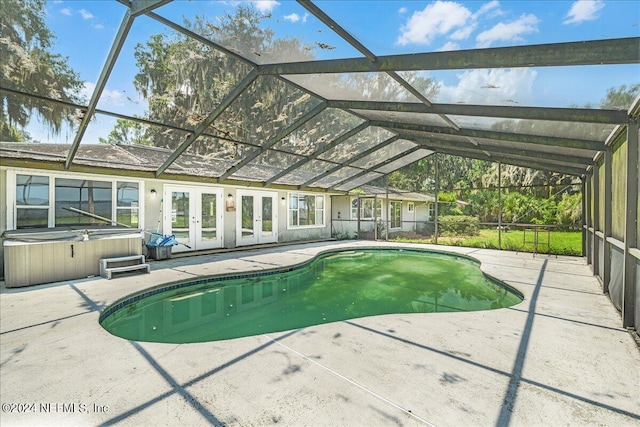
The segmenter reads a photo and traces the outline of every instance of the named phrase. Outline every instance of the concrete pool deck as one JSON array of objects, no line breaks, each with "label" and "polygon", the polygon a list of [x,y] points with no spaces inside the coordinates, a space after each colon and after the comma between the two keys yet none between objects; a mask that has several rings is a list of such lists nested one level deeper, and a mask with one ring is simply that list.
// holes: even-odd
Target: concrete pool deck
[{"label": "concrete pool deck", "polygon": [[480,260],[484,271],[519,289],[526,296],[523,302],[510,308],[482,312],[386,315],[332,323],[290,331],[217,342],[180,345],[132,342],[110,335],[97,322],[101,310],[122,297],[157,284],[217,273],[264,269],[301,262],[326,249],[388,244],[369,242],[328,242],[171,259],[152,263],[152,273],[105,280],[99,277],[17,289],[2,289],[0,296],[0,425],[226,425],[259,426],[277,424],[289,426],[486,425],[640,425],[640,352],[631,335],[620,327],[620,318],[583,258],[535,256],[529,254],[470,248],[419,246],[468,254]]}]

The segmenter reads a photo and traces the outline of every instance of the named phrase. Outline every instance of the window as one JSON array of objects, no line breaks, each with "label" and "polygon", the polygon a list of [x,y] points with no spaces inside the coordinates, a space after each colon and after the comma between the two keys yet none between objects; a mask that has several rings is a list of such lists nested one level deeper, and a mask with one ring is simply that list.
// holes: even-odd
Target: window
[{"label": "window", "polygon": [[[67,226],[108,225],[110,220],[136,228],[140,227],[140,183],[134,182],[107,180],[81,179],[66,177],[57,177],[41,175],[31,175],[9,172],[8,177],[15,176],[15,185],[8,198],[8,203],[12,204],[15,200],[15,211],[11,214],[13,218],[8,221],[8,228],[23,229]],[[84,214],[82,212],[91,214],[97,217]],[[109,221],[102,220],[96,217],[104,218]]]},{"label": "window", "polygon": [[400,201],[390,201],[390,218],[389,216],[390,223],[390,228],[393,229],[402,228],[401,214],[401,210],[402,202]]},{"label": "window", "polygon": [[112,218],[112,183],[103,181],[55,178],[55,226],[72,226],[94,224],[105,224],[105,222],[90,216],[82,214],[80,211],[111,220]]},{"label": "window", "polygon": [[407,205],[407,211],[410,213],[414,213],[415,211],[415,206],[413,202],[409,202]]},{"label": "window", "polygon": [[47,227],[49,219],[49,178],[45,176],[16,175],[16,228],[24,228]]},{"label": "window", "polygon": [[[127,225],[131,227],[137,228],[139,224],[139,184],[134,182],[121,182],[117,182],[116,207],[116,220],[118,223]],[[215,197],[214,195],[212,203],[215,203]],[[213,218],[215,222],[215,215]]]},{"label": "window", "polygon": [[427,220],[432,221],[435,219],[435,204],[429,203],[428,206],[428,215]]},{"label": "window", "polygon": [[[368,198],[360,198],[360,219],[366,220],[370,220],[374,219],[374,199]],[[375,199],[375,219],[382,219],[382,199]],[[352,199],[351,212],[351,219],[357,219],[358,198]]]},{"label": "window", "polygon": [[324,213],[325,209],[324,202],[324,195],[319,195],[301,194],[289,193],[288,223],[289,227],[324,227]]}]

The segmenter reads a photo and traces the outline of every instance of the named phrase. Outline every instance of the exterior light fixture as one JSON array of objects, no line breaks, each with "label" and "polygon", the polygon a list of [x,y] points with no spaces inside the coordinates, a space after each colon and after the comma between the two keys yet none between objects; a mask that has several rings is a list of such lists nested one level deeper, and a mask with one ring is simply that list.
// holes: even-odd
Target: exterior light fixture
[{"label": "exterior light fixture", "polygon": [[226,211],[230,212],[235,211],[235,201],[232,194],[230,192],[227,196],[226,204]]},{"label": "exterior light fixture", "polygon": [[150,193],[152,197],[156,197],[157,195],[157,191],[155,189],[151,189]]}]

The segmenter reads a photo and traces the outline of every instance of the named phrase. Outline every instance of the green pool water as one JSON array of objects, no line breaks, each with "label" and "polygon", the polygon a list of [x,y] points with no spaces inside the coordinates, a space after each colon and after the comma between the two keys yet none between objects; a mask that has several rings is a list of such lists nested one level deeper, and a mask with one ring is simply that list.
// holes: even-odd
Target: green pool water
[{"label": "green pool water", "polygon": [[216,278],[209,282],[190,285],[140,298],[132,297],[105,311],[101,319],[102,326],[114,335],[131,340],[172,343],[186,343],[221,340],[300,328],[319,324],[375,315],[397,313],[422,313],[487,310],[511,306],[522,301],[521,296],[504,285],[486,276],[480,271],[479,264],[467,258],[448,254],[397,249],[393,250],[363,250],[336,252],[321,256],[304,266],[291,271],[253,277],[226,279]]}]

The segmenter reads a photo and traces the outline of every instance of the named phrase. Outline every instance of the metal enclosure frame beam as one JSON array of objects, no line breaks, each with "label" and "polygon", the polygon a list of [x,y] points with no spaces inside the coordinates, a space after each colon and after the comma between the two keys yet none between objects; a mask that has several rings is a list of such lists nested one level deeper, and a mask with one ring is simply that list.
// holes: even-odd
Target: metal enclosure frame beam
[{"label": "metal enclosure frame beam", "polygon": [[592,246],[594,234],[593,224],[592,217],[592,186],[593,176],[589,177],[585,177],[585,214],[584,212],[585,220],[585,236],[586,240],[585,244],[587,263],[591,265],[593,270],[593,257]]},{"label": "metal enclosure frame beam", "polygon": [[611,277],[611,245],[607,240],[607,238],[612,236],[612,172],[613,156],[612,147],[607,147],[604,153],[604,166],[605,170],[604,185],[604,227],[603,231],[604,237],[604,250],[603,254],[604,260],[604,270],[602,273],[603,289],[603,293],[608,294],[609,292],[609,285]]},{"label": "metal enclosure frame beam", "polygon": [[586,181],[587,177],[582,177],[581,182],[581,207],[582,211],[581,218],[581,232],[582,240],[581,244],[582,256],[588,259],[587,254],[587,238],[588,232],[587,225],[587,220],[586,216],[587,214],[586,185]]},{"label": "metal enclosure frame beam", "polygon": [[443,114],[483,117],[505,118],[535,120],[609,124],[626,124],[628,119],[627,111],[622,110],[573,108],[538,107],[483,105],[459,104],[437,104],[433,103],[429,106],[419,103],[375,101],[349,100],[328,100],[330,107],[346,109],[382,111],[410,113]]},{"label": "metal enclosure frame beam", "polygon": [[599,165],[597,162],[593,168],[593,172],[591,179],[593,182],[592,188],[593,192],[593,230],[594,230],[592,238],[593,270],[594,275],[599,276],[600,272],[600,257],[602,256],[599,249],[599,238],[595,231],[599,231],[600,223],[600,182]]},{"label": "metal enclosure frame beam", "polygon": [[66,158],[65,163],[65,169],[69,170],[88,125],[95,112],[97,106],[108,79],[126,39],[135,18],[130,9],[128,9],[125,14],[119,27],[104,65],[97,80],[88,105],[84,113],[73,141]]},{"label": "metal enclosure frame beam", "polygon": [[94,115],[100,98],[126,39],[136,17],[169,3],[172,0],[134,0],[131,1],[119,27],[104,65],[97,80],[88,105],[84,113],[73,141],[66,158],[65,163],[65,169],[69,170],[86,130],[90,120]]},{"label": "metal enclosure frame beam", "polygon": [[259,70],[260,74],[282,75],[295,74],[346,73],[385,71],[415,71],[534,67],[567,66],[640,63],[640,37],[624,38],[519,46],[424,53],[381,56],[377,57],[375,65],[369,58],[355,58],[260,65]]},{"label": "metal enclosure frame beam", "polygon": [[519,134],[506,132],[488,131],[483,130],[463,129],[456,131],[449,128],[408,123],[373,120],[371,122],[372,126],[377,126],[382,127],[393,132],[399,133],[403,130],[422,132],[435,135],[442,134],[455,136],[476,138],[523,143],[543,145],[565,148],[573,148],[597,151],[604,150],[605,146],[603,142],[595,140],[585,140],[573,138],[565,138],[536,135]]},{"label": "metal enclosure frame beam", "polygon": [[563,172],[572,175],[578,175],[586,174],[586,169],[579,168],[578,165],[561,165],[538,159],[533,160],[525,155],[503,153],[498,151],[490,152],[483,147],[474,148],[460,147],[456,147],[441,141],[427,140],[423,140],[419,138],[405,136],[404,138],[409,139],[424,147],[441,152],[447,152],[459,156],[464,156],[464,153],[468,153],[470,158],[485,160],[496,162],[500,158],[505,163],[523,167],[530,167],[545,170]]}]

